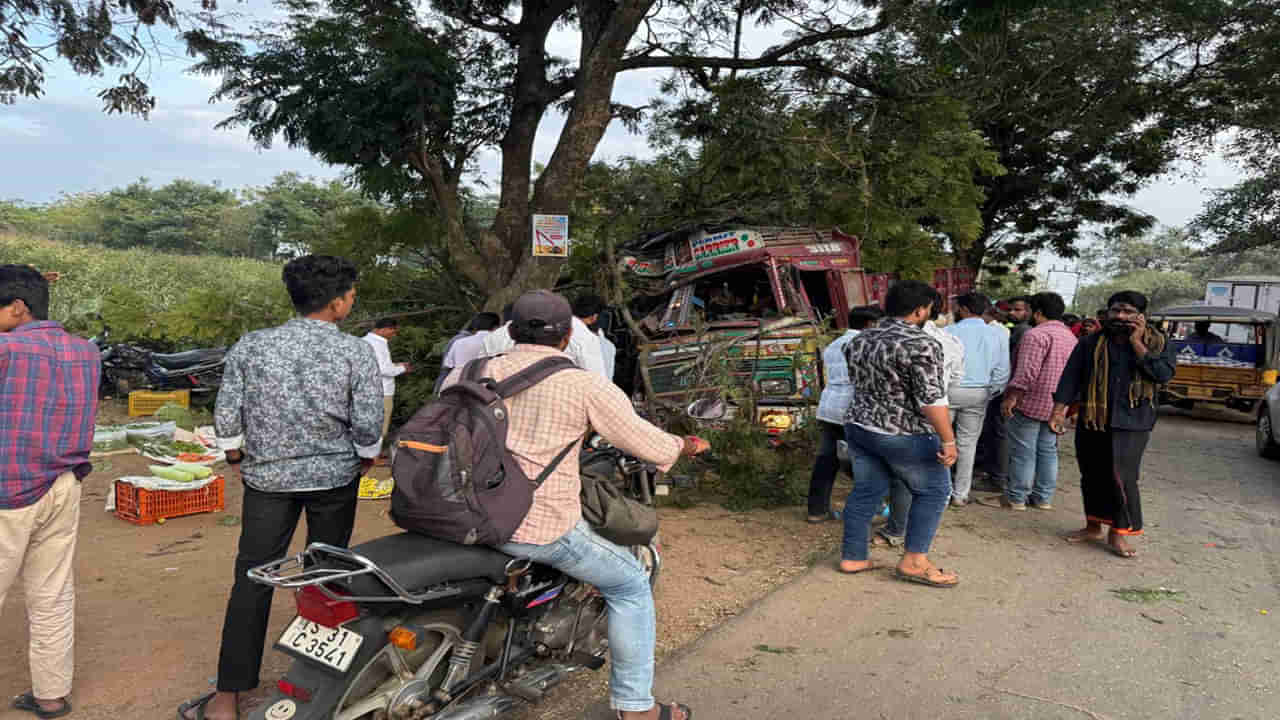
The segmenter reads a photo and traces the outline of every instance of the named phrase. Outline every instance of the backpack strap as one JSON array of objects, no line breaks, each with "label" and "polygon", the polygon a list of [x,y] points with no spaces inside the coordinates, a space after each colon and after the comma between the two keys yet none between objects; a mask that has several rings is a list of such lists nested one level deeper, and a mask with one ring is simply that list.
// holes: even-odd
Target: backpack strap
[{"label": "backpack strap", "polygon": [[508,377],[494,387],[493,392],[505,400],[530,388],[547,377],[559,371],[576,367],[573,361],[567,357],[561,356],[554,356],[537,361],[524,369]]},{"label": "backpack strap", "polygon": [[554,458],[532,482],[532,486],[536,490],[566,457],[570,451],[581,443],[583,436],[578,436]]},{"label": "backpack strap", "polygon": [[475,382],[479,382],[483,372],[488,363],[489,357],[482,357],[468,362],[459,378],[460,381]]}]

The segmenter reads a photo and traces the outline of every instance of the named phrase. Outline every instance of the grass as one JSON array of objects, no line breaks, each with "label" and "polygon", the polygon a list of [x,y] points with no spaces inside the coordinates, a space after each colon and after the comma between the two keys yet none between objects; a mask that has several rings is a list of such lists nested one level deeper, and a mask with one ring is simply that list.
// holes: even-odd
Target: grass
[{"label": "grass", "polygon": [[1127,602],[1146,604],[1154,604],[1166,600],[1183,601],[1186,595],[1183,591],[1162,587],[1150,588],[1130,587],[1126,588],[1111,589],[1110,592],[1119,598]]}]

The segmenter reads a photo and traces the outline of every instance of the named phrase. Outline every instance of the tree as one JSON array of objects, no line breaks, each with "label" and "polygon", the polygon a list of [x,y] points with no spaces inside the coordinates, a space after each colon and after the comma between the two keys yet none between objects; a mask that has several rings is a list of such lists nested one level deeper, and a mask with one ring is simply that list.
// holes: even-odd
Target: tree
[{"label": "tree", "polygon": [[[223,77],[215,98],[237,101],[236,113],[223,125],[243,125],[264,145],[281,132],[288,143],[305,147],[326,161],[349,166],[367,191],[409,202],[441,218],[448,261],[496,307],[529,287],[552,285],[563,261],[530,257],[530,217],[535,212],[565,213],[571,206],[598,143],[613,117],[637,119],[636,111],[613,103],[614,82],[619,73],[644,68],[678,68],[704,84],[719,79],[719,73],[784,68],[833,78],[871,93],[886,92],[879,81],[847,62],[842,68],[826,61],[824,48],[841,45],[846,57],[886,28],[907,0],[891,0],[874,11],[824,12],[798,0],[681,0],[658,7],[656,0],[579,1],[565,0],[435,0],[424,14],[406,0],[369,4],[347,0],[281,0],[289,19],[245,34],[193,31],[186,34],[191,47],[205,57],[198,70]],[[464,175],[479,148],[496,146],[502,154],[496,214],[490,226],[468,233],[461,189]],[[785,21],[800,29],[784,43],[749,58],[741,54],[741,28],[746,24]],[[564,109],[567,118],[551,157],[535,181],[531,174],[534,140],[540,122],[553,105]],[[581,49],[574,61],[550,55],[547,38],[556,26],[576,29]]]},{"label": "tree", "polygon": [[1243,125],[1237,107],[1259,108],[1252,126],[1263,126],[1264,108],[1274,112],[1276,52],[1280,7],[1272,0],[1176,0],[1063,3],[1014,0],[958,8],[941,17],[922,4],[912,18],[912,34],[922,57],[948,70],[940,90],[968,102],[975,124],[998,152],[1005,175],[979,178],[987,193],[982,208],[983,232],[963,253],[968,266],[1005,265],[1044,247],[1073,258],[1080,239],[1098,225],[1121,236],[1138,237],[1152,227],[1154,219],[1124,205],[1124,199],[1149,181],[1167,172],[1178,159],[1198,157],[1222,131]]},{"label": "tree", "polygon": [[1180,303],[1203,300],[1206,286],[1202,280],[1185,271],[1166,272],[1151,270],[1138,270],[1103,282],[1082,287],[1077,293],[1073,304],[1076,311],[1086,315],[1106,306],[1106,300],[1114,293],[1125,290],[1135,290],[1147,296],[1149,312],[1158,310]]},{"label": "tree", "polygon": [[[12,104],[18,96],[40,97],[46,80],[45,68],[54,56],[65,60],[78,75],[102,76],[109,68],[123,68],[117,84],[102,91],[98,95],[108,113],[128,113],[146,116],[156,103],[148,85],[138,74],[139,66],[151,49],[150,29],[156,26],[177,28],[180,12],[173,0],[0,0],[0,104]],[[213,10],[213,0],[200,0],[203,10]]]}]

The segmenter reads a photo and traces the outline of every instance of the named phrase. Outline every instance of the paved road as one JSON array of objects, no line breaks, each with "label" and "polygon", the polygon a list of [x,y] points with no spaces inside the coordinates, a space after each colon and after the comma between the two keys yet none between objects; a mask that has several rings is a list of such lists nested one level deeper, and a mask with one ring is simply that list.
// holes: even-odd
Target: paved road
[{"label": "paved road", "polygon": [[[659,667],[658,696],[691,702],[698,720],[737,720],[741,718],[994,719],[1271,719],[1280,715],[1280,465],[1255,456],[1251,427],[1168,415],[1161,420],[1146,456],[1142,488],[1148,533],[1135,541],[1140,557],[1123,561],[1096,547],[1066,545],[1059,536],[1083,524],[1074,454],[1064,447],[1060,491],[1053,511],[1016,513],[973,506],[948,513],[934,548],[937,563],[961,573],[962,586],[941,591],[896,581],[885,571],[857,577],[840,576],[825,562]],[[1177,589],[1178,597],[1147,604],[1126,602],[1113,590],[1136,587]],[[877,559],[891,566],[896,557],[880,551]]]}]

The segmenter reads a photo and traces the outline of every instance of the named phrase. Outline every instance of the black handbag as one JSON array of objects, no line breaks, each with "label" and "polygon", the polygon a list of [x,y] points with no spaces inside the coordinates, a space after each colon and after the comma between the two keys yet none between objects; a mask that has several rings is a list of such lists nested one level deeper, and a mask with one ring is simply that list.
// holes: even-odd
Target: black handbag
[{"label": "black handbag", "polygon": [[581,491],[580,496],[583,516],[598,535],[620,546],[648,545],[658,532],[658,516],[655,509],[625,496],[619,488],[607,480],[584,473],[581,477]]}]

